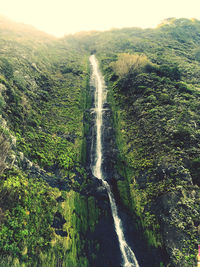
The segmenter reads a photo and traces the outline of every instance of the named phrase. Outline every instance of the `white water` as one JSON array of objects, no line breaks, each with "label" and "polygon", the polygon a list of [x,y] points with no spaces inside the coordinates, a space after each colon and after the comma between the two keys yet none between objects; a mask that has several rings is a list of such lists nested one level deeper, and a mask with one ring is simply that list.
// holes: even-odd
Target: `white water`
[{"label": "white water", "polygon": [[94,110],[96,114],[96,156],[95,163],[92,168],[93,175],[102,180],[102,182],[106,189],[109,197],[111,208],[113,218],[116,232],[118,239],[121,252],[123,261],[123,267],[139,267],[137,260],[133,252],[127,243],[124,236],[122,223],[120,217],[119,219],[117,208],[114,197],[112,193],[109,185],[104,179],[102,171],[102,123],[103,105],[106,100],[106,89],[104,85],[104,81],[102,77],[98,67],[98,63],[96,58],[93,54],[90,58],[90,62],[92,66],[92,76],[91,80],[92,84],[96,88],[95,93],[95,108]]}]

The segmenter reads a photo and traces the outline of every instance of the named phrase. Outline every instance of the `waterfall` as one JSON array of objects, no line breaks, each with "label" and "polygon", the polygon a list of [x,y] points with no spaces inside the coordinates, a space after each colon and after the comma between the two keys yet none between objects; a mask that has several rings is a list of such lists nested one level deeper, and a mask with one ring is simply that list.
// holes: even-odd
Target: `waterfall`
[{"label": "waterfall", "polygon": [[106,101],[106,96],[107,92],[105,87],[103,78],[99,70],[97,60],[95,56],[91,54],[90,58],[90,62],[92,67],[92,71],[91,82],[95,89],[95,106],[94,111],[96,116],[95,123],[96,128],[95,153],[95,158],[94,162],[91,167],[94,176],[101,180],[103,184],[107,191],[110,203],[115,229],[118,239],[124,267],[139,267],[139,265],[135,256],[135,255],[127,243],[123,231],[123,227],[122,222],[119,216],[118,217],[118,212],[114,197],[111,191],[111,189],[104,176],[102,170],[102,140],[103,110],[103,106]]}]

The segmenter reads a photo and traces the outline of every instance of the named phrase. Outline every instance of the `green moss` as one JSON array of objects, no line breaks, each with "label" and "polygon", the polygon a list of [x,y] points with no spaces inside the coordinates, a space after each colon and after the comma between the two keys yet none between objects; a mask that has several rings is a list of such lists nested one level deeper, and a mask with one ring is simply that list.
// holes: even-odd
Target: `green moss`
[{"label": "green moss", "polygon": [[67,236],[62,238],[60,237],[56,237],[54,246],[56,247],[59,243],[62,248],[62,252],[64,255],[62,261],[65,266],[89,266],[87,256],[85,253],[86,249],[89,245],[89,241],[87,240],[86,235],[88,231],[93,231],[96,223],[98,222],[99,212],[95,204],[95,201],[93,197],[89,197],[89,198],[82,196],[78,193],[73,191],[69,191],[71,192],[65,193],[65,201],[61,203],[61,211],[66,221],[63,227],[63,231],[67,231]]},{"label": "green moss", "polygon": [[127,182],[128,181],[118,181],[117,183],[117,187],[119,191],[120,198],[122,201],[124,206],[127,206],[125,207],[130,208],[130,201],[129,186]]},{"label": "green moss", "polygon": [[[144,212],[145,207],[149,201],[148,197],[148,193],[143,190],[137,190],[137,184],[135,178],[141,170],[149,169],[153,167],[153,161],[149,158],[145,158],[142,150],[131,149],[132,145],[129,132],[134,126],[129,124],[129,122],[127,126],[127,120],[126,111],[120,107],[118,102],[116,102],[116,98],[114,92],[110,89],[108,97],[109,103],[111,104],[113,115],[113,124],[115,129],[117,146],[119,150],[119,155],[116,164],[117,171],[126,179],[123,181],[118,181],[117,184],[120,199],[124,206],[131,212],[133,216],[137,218],[137,223],[136,227],[142,228],[144,232],[144,236],[146,239],[150,247],[156,247],[154,248],[162,247],[162,243],[160,234],[159,229],[159,225],[156,219],[155,215],[150,212]],[[112,88],[112,84],[108,80],[109,87]]]},{"label": "green moss", "polygon": [[[176,240],[179,255],[176,261],[169,248],[167,247],[172,262],[181,263],[185,266],[193,261],[193,253],[192,248],[188,249],[184,258],[183,245],[186,240],[192,240],[193,250],[197,243],[197,231],[182,215],[181,207],[177,206],[173,213],[172,217],[168,216],[162,209],[169,210],[174,204],[169,202],[165,208],[165,203],[159,202],[171,197],[171,191],[177,198],[180,194],[179,189],[184,187],[186,191],[186,199],[191,199],[190,176],[191,174],[194,182],[198,184],[197,177],[195,173],[198,172],[198,159],[199,155],[198,142],[198,129],[192,126],[191,120],[194,120],[194,125],[196,125],[199,116],[193,108],[198,106],[199,96],[196,98],[197,91],[194,87],[189,91],[190,86],[186,82],[176,81],[181,79],[180,70],[176,67],[175,73],[171,73],[174,68],[172,57],[169,68],[165,65],[161,65],[139,74],[132,73],[131,71],[123,77],[118,77],[107,62],[111,62],[114,57],[112,53],[109,58],[102,57],[102,68],[107,79],[107,84],[109,89],[108,100],[111,105],[113,113],[113,123],[116,134],[116,141],[119,152],[118,158],[116,162],[116,167],[118,171],[126,180],[117,182],[120,200],[134,217],[137,222],[137,227],[143,231],[145,239],[150,247],[159,248],[163,248],[168,245],[168,240],[163,232],[161,221],[168,225],[172,225],[179,232],[183,234],[184,238],[180,235],[181,241]],[[192,206],[180,199],[180,201],[187,211],[188,216],[193,209],[194,218],[189,221],[195,223],[197,219],[196,206]],[[198,203],[198,194],[194,198],[196,203]],[[197,192],[194,186],[193,188],[193,192]],[[186,231],[186,226],[191,230]]]}]

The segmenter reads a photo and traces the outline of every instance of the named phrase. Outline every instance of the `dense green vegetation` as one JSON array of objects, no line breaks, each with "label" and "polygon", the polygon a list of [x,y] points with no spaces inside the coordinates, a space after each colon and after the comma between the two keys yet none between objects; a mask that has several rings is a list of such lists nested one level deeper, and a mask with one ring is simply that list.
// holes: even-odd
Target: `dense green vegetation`
[{"label": "dense green vegetation", "polygon": [[94,232],[100,217],[107,215],[103,207],[97,206],[97,200],[89,191],[93,183],[86,167],[87,160],[87,135],[89,134],[90,120],[88,110],[91,106],[91,97],[89,93],[89,72],[88,54],[95,52],[100,60],[109,91],[108,101],[112,109],[116,143],[118,150],[115,161],[115,169],[125,180],[116,180],[117,188],[115,192],[122,206],[133,218],[133,222],[142,234],[150,248],[157,248],[168,253],[169,259],[162,260],[172,266],[195,266],[200,227],[200,193],[199,189],[200,155],[199,139],[200,135],[200,79],[200,22],[196,20],[178,19],[169,19],[155,29],[142,30],[137,28],[76,34],[59,40],[37,31],[33,28],[0,18],[0,172],[0,266],[89,266],[98,255],[99,243],[87,237]]},{"label": "dense green vegetation", "polygon": [[1,218],[0,237],[1,266],[21,266],[23,262],[25,265],[56,266],[65,262],[65,266],[88,266],[88,257],[86,253],[89,243],[86,237],[87,232],[93,232],[98,219],[99,210],[96,206],[94,197],[87,195],[87,186],[90,182],[83,164],[86,154],[85,147],[85,131],[83,123],[83,117],[85,106],[89,104],[87,99],[88,79],[88,56],[83,54],[81,50],[71,45],[66,41],[60,41],[24,25],[16,24],[1,18],[0,57],[0,110],[1,114],[0,139],[0,171],[1,175],[0,204]]},{"label": "dense green vegetation", "polygon": [[[197,32],[200,27],[199,21],[179,20],[171,19],[165,24],[154,30],[143,31],[131,29],[106,33],[111,37],[123,34],[123,38],[115,42],[116,50],[106,52],[108,46],[114,48],[108,44],[104,44],[104,48],[100,48],[101,53],[98,52],[102,60],[101,64],[109,86],[109,98],[113,111],[117,145],[120,152],[116,167],[121,174],[126,177],[126,182],[118,182],[118,188],[122,203],[138,218],[138,227],[142,228],[150,246],[165,248],[170,256],[171,265],[194,266],[199,241],[199,227],[200,199],[199,160],[200,156],[199,141],[199,123],[200,119],[199,112],[200,103],[199,78],[199,62],[195,52],[200,42]],[[129,38],[129,45],[125,47],[122,43]]]},{"label": "dense green vegetation", "polygon": [[[114,111],[116,114],[115,122],[117,125],[118,146],[121,153],[121,157],[129,170],[127,176],[130,193],[132,197],[132,208],[141,219],[146,234],[150,244],[156,246],[161,246],[163,241],[160,235],[160,230],[165,231],[165,222],[166,218],[160,212],[158,207],[162,208],[160,201],[169,201],[172,196],[179,200],[179,204],[171,203],[168,208],[166,204],[165,210],[172,209],[178,210],[177,218],[169,218],[172,226],[172,232],[185,233],[184,238],[181,242],[186,256],[194,257],[198,242],[198,232],[195,225],[198,225],[199,215],[199,188],[194,185],[199,183],[196,178],[198,174],[198,169],[192,169],[192,165],[198,156],[198,133],[193,125],[188,122],[193,120],[199,115],[195,113],[198,102],[199,92],[194,90],[192,100],[188,105],[192,108],[194,113],[192,114],[182,106],[182,98],[178,101],[176,81],[166,81],[155,74],[144,72],[136,75],[133,80],[128,76],[128,86],[125,81],[119,80],[113,87],[113,97],[117,104]],[[185,257],[180,253],[182,255],[174,255],[179,261],[181,256]],[[135,92],[128,93],[129,88]],[[191,246],[188,246],[188,241],[192,242]],[[191,191],[195,194],[192,198]],[[187,209],[187,215],[183,212]],[[175,248],[178,250],[177,243]],[[180,113],[181,108],[184,110]]]}]

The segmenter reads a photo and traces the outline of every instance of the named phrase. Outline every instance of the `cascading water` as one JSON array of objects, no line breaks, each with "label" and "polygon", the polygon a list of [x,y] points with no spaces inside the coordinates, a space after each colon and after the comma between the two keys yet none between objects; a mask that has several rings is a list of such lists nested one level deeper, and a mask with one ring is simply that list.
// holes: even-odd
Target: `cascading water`
[{"label": "cascading water", "polygon": [[94,163],[91,168],[92,168],[93,175],[97,177],[98,179],[102,180],[102,183],[106,189],[109,197],[111,209],[115,227],[115,230],[118,238],[120,250],[122,255],[123,263],[123,267],[139,267],[137,260],[133,252],[127,243],[124,236],[122,223],[120,217],[119,219],[117,208],[114,197],[111,191],[109,184],[105,180],[102,170],[102,135],[103,113],[103,106],[106,100],[106,89],[104,85],[104,81],[99,70],[97,60],[95,56],[91,54],[90,58],[90,62],[92,67],[92,76],[91,81],[93,86],[95,86],[95,107],[94,112],[95,110],[96,119],[95,124],[96,126],[95,155],[96,153]]}]

